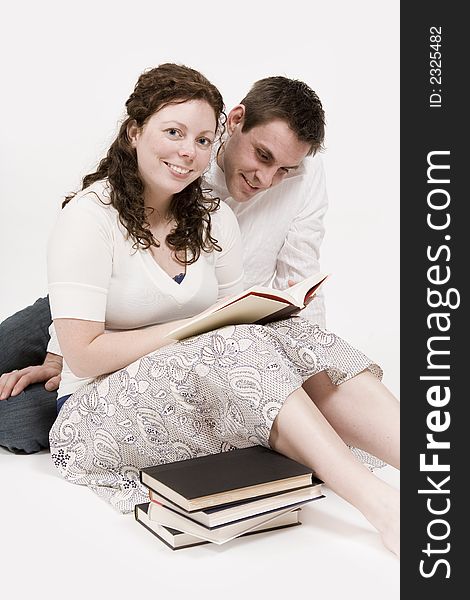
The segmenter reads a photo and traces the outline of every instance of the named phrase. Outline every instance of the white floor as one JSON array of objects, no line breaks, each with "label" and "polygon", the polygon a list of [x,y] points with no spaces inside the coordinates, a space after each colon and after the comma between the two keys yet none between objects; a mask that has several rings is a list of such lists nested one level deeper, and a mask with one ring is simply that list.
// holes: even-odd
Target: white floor
[{"label": "white floor", "polygon": [[[0,448],[0,474],[1,482],[0,505],[0,580],[3,598],[19,600],[60,598],[64,600],[110,598],[114,600],[143,598],[211,600],[264,598],[292,600],[302,597],[309,598],[361,600],[397,600],[399,596],[399,561],[382,546],[379,537],[360,514],[327,489],[326,498],[313,503],[302,510],[302,526],[238,539],[221,546],[209,545],[176,551],[167,548],[128,515],[122,517],[89,490],[64,482],[55,470],[47,452],[26,456],[12,455]],[[399,488],[399,473],[390,466],[378,472],[379,476]]]}]

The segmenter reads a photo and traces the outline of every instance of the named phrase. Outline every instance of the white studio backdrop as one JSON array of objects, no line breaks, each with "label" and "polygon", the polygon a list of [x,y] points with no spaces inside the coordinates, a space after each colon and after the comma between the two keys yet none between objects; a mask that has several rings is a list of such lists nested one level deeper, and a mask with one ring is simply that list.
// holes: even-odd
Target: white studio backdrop
[{"label": "white studio backdrop", "polygon": [[322,270],[334,274],[325,288],[328,326],[384,366],[386,384],[398,395],[399,374],[399,3],[368,0],[323,2],[306,0],[295,3],[241,0],[231,4],[210,0],[158,3],[153,0],[101,1],[29,0],[3,5],[2,13],[0,110],[3,119],[0,152],[0,320],[46,294],[46,242],[64,195],[79,188],[82,176],[92,171],[114,137],[125,103],[141,71],[166,61],[182,63],[202,71],[222,91],[228,110],[240,100],[255,80],[277,74],[303,79],[318,93],[327,115],[326,151],[324,157],[330,206],[326,221],[327,231],[322,251]]}]

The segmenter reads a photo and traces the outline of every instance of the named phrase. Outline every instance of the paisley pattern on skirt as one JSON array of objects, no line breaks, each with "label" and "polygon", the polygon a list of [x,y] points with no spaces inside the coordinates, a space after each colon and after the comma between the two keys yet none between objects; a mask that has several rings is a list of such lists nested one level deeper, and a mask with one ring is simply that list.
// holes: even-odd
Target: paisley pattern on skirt
[{"label": "paisley pattern on skirt", "polygon": [[378,377],[382,376],[381,369],[360,352],[339,337],[299,317],[295,317],[266,325],[244,325],[230,326],[165,347],[145,356],[125,368],[110,375],[101,377],[79,389],[64,404],[50,433],[51,457],[60,473],[70,482],[88,486],[121,512],[130,512],[137,503],[148,501],[147,489],[139,483],[139,468],[259,444],[267,447],[272,424],[287,397],[309,377],[325,370],[334,384],[340,384],[368,368]]}]

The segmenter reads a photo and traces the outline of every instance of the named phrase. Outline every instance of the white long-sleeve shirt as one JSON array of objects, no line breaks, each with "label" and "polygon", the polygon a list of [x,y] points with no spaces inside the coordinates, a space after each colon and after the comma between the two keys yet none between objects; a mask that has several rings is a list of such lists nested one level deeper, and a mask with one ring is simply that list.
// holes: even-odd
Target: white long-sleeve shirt
[{"label": "white long-sleeve shirt", "polygon": [[[323,219],[328,207],[324,169],[321,158],[318,154],[314,157],[307,157],[298,169],[288,174],[281,184],[260,193],[248,201],[241,203],[230,197],[225,182],[225,176],[214,160],[206,179],[214,194],[226,202],[235,214],[240,227],[243,244],[243,256],[246,288],[255,285],[271,286],[277,289],[288,289],[288,279],[298,282],[315,273],[320,271],[320,248],[324,235]],[[325,303],[322,289],[308,307],[300,313],[302,317],[317,323],[322,327],[326,327]]]}]

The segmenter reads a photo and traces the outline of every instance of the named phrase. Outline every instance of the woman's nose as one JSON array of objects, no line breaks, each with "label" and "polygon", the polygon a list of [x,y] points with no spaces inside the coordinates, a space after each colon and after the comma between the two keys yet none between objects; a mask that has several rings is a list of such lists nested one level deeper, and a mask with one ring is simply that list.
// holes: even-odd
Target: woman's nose
[{"label": "woman's nose", "polygon": [[184,140],[181,145],[180,149],[179,150],[179,155],[183,157],[187,157],[188,159],[193,160],[196,152],[194,143],[188,140]]}]

